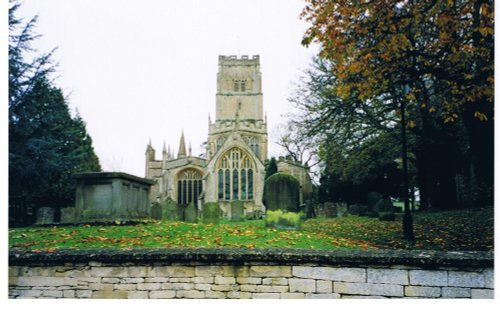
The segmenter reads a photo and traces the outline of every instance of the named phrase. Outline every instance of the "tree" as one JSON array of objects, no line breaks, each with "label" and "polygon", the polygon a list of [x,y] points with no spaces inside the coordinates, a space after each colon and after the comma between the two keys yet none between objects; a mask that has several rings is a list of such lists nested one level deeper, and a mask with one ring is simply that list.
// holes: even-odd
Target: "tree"
[{"label": "tree", "polygon": [[[354,96],[367,102],[379,100],[390,109],[397,111],[397,103],[405,99],[405,110],[415,117],[439,117],[444,124],[459,123],[465,127],[471,148],[472,168],[476,173],[477,181],[487,188],[493,188],[493,74],[494,70],[493,28],[494,16],[492,0],[469,1],[358,1],[308,0],[302,16],[310,25],[302,42],[307,45],[314,41],[321,44],[320,56],[330,61],[332,74],[338,82],[330,90],[343,100],[350,100]],[[417,122],[415,118],[408,118],[407,125],[411,127]],[[492,203],[491,196],[487,196],[483,203]],[[420,124],[426,125],[424,120]]]},{"label": "tree", "polygon": [[266,174],[265,175],[265,179],[269,178],[269,177],[278,172],[278,169],[275,157],[271,157],[271,159],[265,161],[265,170]]},{"label": "tree", "polygon": [[37,16],[24,25],[14,15],[20,5],[14,1],[9,9],[9,168],[9,196],[24,196],[31,207],[53,207],[57,210],[73,205],[75,184],[71,174],[86,171],[101,171],[100,164],[92,146],[92,140],[87,133],[83,119],[78,115],[71,117],[67,103],[61,90],[54,86],[49,74],[55,70],[51,62],[51,54],[37,55],[30,45],[38,36],[33,34]]}]

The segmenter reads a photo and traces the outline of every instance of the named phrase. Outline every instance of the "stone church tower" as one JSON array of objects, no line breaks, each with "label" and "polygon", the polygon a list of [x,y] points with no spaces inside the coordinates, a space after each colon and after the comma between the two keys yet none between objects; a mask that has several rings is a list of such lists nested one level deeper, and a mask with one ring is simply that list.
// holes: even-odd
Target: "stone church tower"
[{"label": "stone church tower", "polygon": [[237,58],[236,56],[219,56],[216,99],[216,113],[214,122],[209,118],[209,130],[207,142],[206,158],[193,157],[190,152],[186,153],[184,135],[182,134],[177,158],[164,148],[162,161],[154,159],[155,153],[150,143],[146,151],[146,177],[156,179],[157,183],[151,190],[151,201],[162,201],[169,198],[181,205],[195,203],[200,211],[205,202],[218,202],[225,215],[230,217],[232,201],[242,201],[245,214],[264,211],[262,200],[265,172],[264,161],[267,157],[267,124],[264,118],[262,86],[259,56]]}]

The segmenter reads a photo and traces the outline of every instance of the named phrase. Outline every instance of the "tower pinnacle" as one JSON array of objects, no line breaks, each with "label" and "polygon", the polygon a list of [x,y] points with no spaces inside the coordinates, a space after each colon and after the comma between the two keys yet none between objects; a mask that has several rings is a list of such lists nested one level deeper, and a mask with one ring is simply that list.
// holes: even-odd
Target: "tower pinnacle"
[{"label": "tower pinnacle", "polygon": [[185,157],[187,153],[186,152],[186,148],[184,134],[182,131],[180,142],[179,145],[178,155],[177,156],[178,158],[183,157]]}]

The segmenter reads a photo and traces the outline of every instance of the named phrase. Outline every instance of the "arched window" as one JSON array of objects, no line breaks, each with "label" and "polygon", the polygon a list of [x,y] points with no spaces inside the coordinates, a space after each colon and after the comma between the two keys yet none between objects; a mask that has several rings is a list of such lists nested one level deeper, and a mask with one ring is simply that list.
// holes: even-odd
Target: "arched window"
[{"label": "arched window", "polygon": [[252,159],[244,152],[238,148],[232,148],[222,155],[218,162],[217,168],[218,182],[218,196],[219,200],[249,200],[253,199],[253,171],[255,168]]},{"label": "arched window", "polygon": [[202,176],[200,172],[194,169],[187,169],[182,171],[178,175],[178,184],[177,201],[178,205],[182,205],[185,206],[191,203],[191,202],[196,203],[200,194],[202,193]]}]

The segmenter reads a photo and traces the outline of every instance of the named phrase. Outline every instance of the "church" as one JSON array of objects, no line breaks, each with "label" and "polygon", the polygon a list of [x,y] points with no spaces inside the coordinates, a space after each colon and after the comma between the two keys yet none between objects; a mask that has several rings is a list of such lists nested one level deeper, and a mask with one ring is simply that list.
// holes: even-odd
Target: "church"
[{"label": "church", "polygon": [[150,201],[162,202],[170,198],[180,206],[186,206],[193,202],[200,211],[205,202],[217,202],[226,218],[231,214],[231,201],[242,201],[245,215],[261,213],[265,210],[262,200],[265,174],[264,162],[267,158],[268,141],[267,120],[264,116],[263,106],[262,82],[259,55],[250,57],[219,56],[217,79],[215,120],[208,119],[208,134],[205,157],[192,156],[191,145],[187,151],[184,135],[181,136],[177,155],[163,145],[162,160],[156,160],[155,151],[150,142],[146,150],[146,177],[156,181],[151,190]]}]

